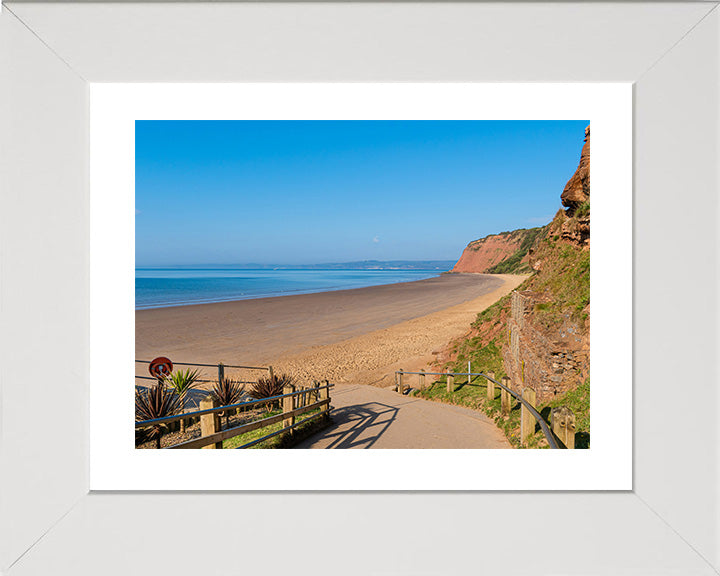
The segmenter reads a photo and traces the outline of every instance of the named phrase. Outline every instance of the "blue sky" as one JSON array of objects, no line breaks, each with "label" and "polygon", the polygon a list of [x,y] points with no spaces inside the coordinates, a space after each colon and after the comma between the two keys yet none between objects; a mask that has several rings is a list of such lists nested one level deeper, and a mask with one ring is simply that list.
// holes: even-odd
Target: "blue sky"
[{"label": "blue sky", "polygon": [[136,121],[136,266],[251,263],[309,264],[363,260],[456,260],[469,241],[497,232],[547,224],[559,207],[562,189],[578,165],[586,121]]}]

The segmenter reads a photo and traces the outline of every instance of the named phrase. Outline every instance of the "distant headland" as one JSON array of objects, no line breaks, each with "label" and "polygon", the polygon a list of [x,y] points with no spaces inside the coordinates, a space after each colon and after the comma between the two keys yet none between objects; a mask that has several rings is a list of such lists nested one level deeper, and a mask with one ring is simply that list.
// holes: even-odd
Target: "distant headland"
[{"label": "distant headland", "polygon": [[428,270],[449,271],[455,264],[456,260],[400,260],[390,261],[364,260],[349,262],[309,264],[265,264],[255,263],[221,264],[177,265],[147,266],[138,266],[137,269],[149,269],[158,270],[162,269],[213,270]]}]

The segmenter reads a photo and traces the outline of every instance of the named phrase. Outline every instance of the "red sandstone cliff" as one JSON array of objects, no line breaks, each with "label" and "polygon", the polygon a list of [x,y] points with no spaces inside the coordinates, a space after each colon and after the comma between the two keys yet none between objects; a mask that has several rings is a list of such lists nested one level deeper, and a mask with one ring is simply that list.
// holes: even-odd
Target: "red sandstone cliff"
[{"label": "red sandstone cliff", "polygon": [[511,238],[509,234],[499,234],[490,236],[471,242],[465,249],[460,258],[451,271],[452,272],[481,272],[483,273],[506,258],[517,250],[521,241],[515,238]]},{"label": "red sandstone cliff", "polygon": [[521,273],[530,271],[528,250],[534,242],[541,228],[523,229],[488,236],[472,242],[467,246],[451,272],[498,273]]},{"label": "red sandstone cliff", "polygon": [[[548,235],[549,225],[543,228],[523,229],[491,235],[472,242],[465,248],[460,258],[451,271],[457,273],[469,272],[478,273],[527,273],[538,269],[539,262],[530,262],[531,257],[537,246],[537,241]],[[560,210],[553,221],[560,229],[554,232],[566,241],[584,248],[589,248],[590,226],[590,125],[585,129],[585,138],[578,167],[567,183],[561,195],[561,203],[567,210]]]},{"label": "red sandstone cliff", "polygon": [[568,215],[572,216],[579,207],[584,203],[590,201],[590,125],[585,130],[585,138],[578,167],[573,175],[567,183],[561,195],[561,199],[562,205],[568,208]]}]

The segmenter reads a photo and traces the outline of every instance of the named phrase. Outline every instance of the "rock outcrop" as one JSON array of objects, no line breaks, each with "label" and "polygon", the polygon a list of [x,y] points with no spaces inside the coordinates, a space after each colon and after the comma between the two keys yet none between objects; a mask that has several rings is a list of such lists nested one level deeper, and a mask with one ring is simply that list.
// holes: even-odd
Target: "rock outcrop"
[{"label": "rock outcrop", "polygon": [[574,215],[575,212],[581,205],[590,200],[590,125],[585,130],[585,138],[578,167],[576,171],[567,183],[561,195],[561,201],[563,206],[567,208],[570,216]]},{"label": "rock outcrop", "polygon": [[590,217],[589,213],[580,216],[564,219],[561,229],[561,236],[564,241],[589,249],[590,235]]}]

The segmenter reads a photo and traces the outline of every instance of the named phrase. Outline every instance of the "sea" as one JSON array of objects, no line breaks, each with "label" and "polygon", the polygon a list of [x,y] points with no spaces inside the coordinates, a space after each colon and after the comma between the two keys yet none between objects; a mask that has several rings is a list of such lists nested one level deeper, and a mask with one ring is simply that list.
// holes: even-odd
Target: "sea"
[{"label": "sea", "polygon": [[442,271],[437,269],[387,270],[364,269],[360,270],[338,269],[327,270],[319,269],[256,269],[201,269],[137,268],[135,275],[136,310],[261,298],[342,290],[414,281],[438,276]]}]

